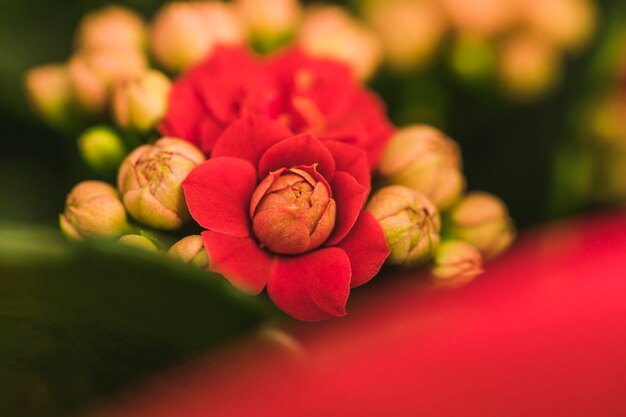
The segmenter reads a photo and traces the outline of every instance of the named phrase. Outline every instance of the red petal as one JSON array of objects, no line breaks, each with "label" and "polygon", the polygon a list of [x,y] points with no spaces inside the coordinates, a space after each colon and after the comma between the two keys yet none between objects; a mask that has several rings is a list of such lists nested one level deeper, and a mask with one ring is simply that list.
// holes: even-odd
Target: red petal
[{"label": "red petal", "polygon": [[188,82],[182,81],[174,84],[169,95],[169,106],[166,114],[163,120],[159,126],[159,131],[164,135],[184,139],[193,143],[197,146],[200,146],[200,136],[199,127],[202,121],[206,116],[206,109],[202,104],[194,90],[192,85]]},{"label": "red petal", "polygon": [[250,161],[256,167],[260,158],[268,149],[283,139],[292,136],[291,132],[283,125],[273,121],[266,117],[258,116],[247,116],[240,119],[225,130],[215,145],[213,152],[213,157],[228,156],[233,156]]},{"label": "red petal", "polygon": [[330,185],[333,193],[333,197],[337,205],[337,212],[335,226],[333,232],[326,243],[326,246],[331,246],[340,242],[350,231],[354,225],[360,213],[367,198],[368,190],[357,182],[352,176],[344,172],[337,172]]},{"label": "red petal", "polygon": [[187,177],[183,183],[183,187],[187,204],[192,217],[204,228],[229,235],[240,237],[245,237],[249,235],[249,217],[248,208],[251,196],[256,186],[256,173],[254,167],[247,161],[237,158],[225,157],[211,159],[195,168]]},{"label": "red petal", "polygon": [[336,248],[324,248],[301,256],[283,257],[276,257],[273,262],[267,286],[268,293],[273,302],[284,311],[297,319],[309,321],[316,321],[346,315],[345,306],[349,295],[351,270],[349,258],[343,250]]},{"label": "red petal", "polygon": [[210,270],[221,274],[236,287],[245,292],[256,295],[262,291],[268,279],[272,260],[271,256],[265,251],[258,247],[257,243],[250,237],[235,237],[212,231],[206,231],[201,234],[209,256]]},{"label": "red petal", "polygon": [[374,277],[379,271],[382,265],[390,253],[383,230],[376,219],[368,212],[363,212],[351,231],[346,237],[338,246],[347,253],[351,263],[352,273],[351,287],[353,288],[364,284]]},{"label": "red petal", "polygon": [[346,172],[354,177],[358,183],[369,190],[371,186],[370,168],[369,167],[367,155],[364,151],[354,146],[348,144],[330,140],[324,141],[324,145],[328,148],[333,155],[336,163],[336,167],[337,171],[342,171]]},{"label": "red petal", "polygon": [[285,167],[289,168],[302,165],[309,165],[318,164],[317,171],[330,181],[333,177],[335,173],[335,161],[330,151],[316,138],[307,134],[302,134],[281,141],[268,149],[261,158],[258,166],[259,177],[263,178],[271,172]]}]

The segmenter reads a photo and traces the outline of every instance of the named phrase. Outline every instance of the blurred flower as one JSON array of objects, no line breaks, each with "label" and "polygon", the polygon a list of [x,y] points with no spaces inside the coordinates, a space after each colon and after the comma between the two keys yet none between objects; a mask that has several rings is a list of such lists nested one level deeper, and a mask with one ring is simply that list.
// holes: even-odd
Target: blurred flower
[{"label": "blurred flower", "polygon": [[125,206],[132,217],[143,224],[157,229],[172,230],[180,228],[189,217],[181,184],[191,170],[204,161],[204,157],[200,151],[188,142],[170,138],[159,139],[154,145],[144,145],[134,150],[123,162],[118,173],[118,187],[122,195]]},{"label": "blurred flower", "polygon": [[450,214],[452,225],[451,233],[454,237],[467,242],[479,250],[485,259],[490,259],[504,252],[514,240],[515,231],[506,206],[497,196],[484,192],[474,192],[468,194],[459,204],[454,207]]},{"label": "blurred flower", "polygon": [[443,4],[453,24],[458,32],[486,37],[490,37],[501,32],[510,26],[518,16],[518,7],[520,0],[444,0]]},{"label": "blurred flower", "polygon": [[59,216],[60,226],[65,235],[73,239],[94,238],[116,238],[125,232],[129,227],[124,207],[116,190],[107,183],[96,181],[85,181],[76,185],[71,191],[66,200],[64,213]]},{"label": "blurred flower", "polygon": [[363,12],[366,20],[373,25],[381,39],[390,65],[394,68],[402,71],[424,66],[434,55],[448,28],[448,23],[438,1],[434,0],[371,0],[364,3]]},{"label": "blurred flower", "polygon": [[177,72],[187,69],[208,57],[216,45],[223,44],[243,44],[245,36],[243,26],[233,6],[219,1],[198,1],[194,2],[174,2],[164,5],[155,17],[151,31],[151,48],[159,64],[169,71]]},{"label": "blurred flower", "polygon": [[68,117],[68,111],[72,106],[72,94],[67,67],[59,64],[51,64],[34,68],[28,71],[26,75],[25,82],[26,91],[30,103],[33,108],[43,119],[49,123],[57,125],[66,122]]},{"label": "blurred flower", "polygon": [[406,187],[397,185],[393,185],[378,190],[371,199],[366,208],[379,222],[385,234],[391,253],[387,261],[392,264],[396,264],[408,266],[414,266],[422,264],[433,258],[440,241],[440,219],[437,209],[425,196]]},{"label": "blurred flower", "polygon": [[158,251],[156,244],[151,240],[145,236],[136,234],[128,234],[120,237],[118,240],[122,244],[144,250],[154,252]]},{"label": "blurred flower", "polygon": [[470,281],[483,272],[482,265],[482,258],[480,252],[470,244],[463,241],[455,240],[442,242],[437,251],[435,258],[435,263],[431,271],[436,284],[447,286],[456,286],[464,284]]},{"label": "blurred flower", "polygon": [[116,48],[120,49],[135,48],[140,50],[144,48],[146,41],[146,27],[142,18],[135,12],[125,7],[114,5],[110,5],[89,13],[83,17],[76,35],[75,44],[80,49],[111,49]]},{"label": "blurred flower", "polygon": [[118,84],[114,91],[113,100],[113,114],[116,122],[120,127],[129,128],[141,132],[147,132],[153,129],[160,121],[167,111],[168,105],[168,97],[171,86],[169,78],[159,71],[147,70],[137,77],[126,80]]},{"label": "blurred flower", "polygon": [[462,171],[460,152],[457,144],[439,131],[426,125],[413,125],[399,130],[386,147],[378,165],[379,172],[385,179],[395,184],[403,185],[423,194],[441,210],[447,209],[458,200],[465,186],[465,181]]},{"label": "blurred flower", "polygon": [[199,235],[192,235],[184,238],[175,243],[168,251],[168,256],[196,266],[205,269],[209,267],[209,260],[208,255],[204,247],[204,243],[202,237]]},{"label": "blurred flower", "polygon": [[382,49],[380,41],[373,30],[349,15],[345,10],[337,6],[314,7],[307,13],[299,30],[298,41],[306,51],[315,56],[335,59],[350,66],[359,79],[368,79],[377,68],[382,58]]},{"label": "blurred flower", "polygon": [[258,45],[263,50],[271,50],[280,45],[292,36],[300,20],[302,11],[298,0],[235,0],[235,5],[246,27],[246,29],[254,44]]},{"label": "blurred flower", "polygon": [[483,83],[492,79],[496,63],[495,51],[492,44],[483,38],[469,35],[460,35],[455,39],[451,49],[450,64],[454,72],[460,79],[469,83]]},{"label": "blurred flower", "polygon": [[81,155],[86,164],[95,171],[104,175],[115,172],[126,155],[126,148],[122,139],[114,130],[107,126],[96,126],[85,131],[78,140],[78,147]]},{"label": "blurred flower", "polygon": [[139,50],[127,48],[114,48],[112,49],[97,49],[83,50],[77,53],[69,62],[69,75],[75,98],[82,109],[87,113],[99,115],[105,112],[110,99],[110,95],[115,84],[126,79],[135,77],[142,73],[147,66],[147,59]]}]

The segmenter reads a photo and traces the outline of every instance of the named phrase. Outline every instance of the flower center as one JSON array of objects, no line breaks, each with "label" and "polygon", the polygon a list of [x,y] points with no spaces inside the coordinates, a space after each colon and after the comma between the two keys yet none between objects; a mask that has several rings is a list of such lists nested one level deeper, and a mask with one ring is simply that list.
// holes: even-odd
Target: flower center
[{"label": "flower center", "polygon": [[315,166],[302,166],[288,169],[284,168],[270,173],[257,187],[251,199],[250,212],[254,234],[263,246],[276,253],[283,254],[299,254],[319,247],[328,239],[335,225],[336,211],[336,205],[327,182],[323,178],[316,170]]}]

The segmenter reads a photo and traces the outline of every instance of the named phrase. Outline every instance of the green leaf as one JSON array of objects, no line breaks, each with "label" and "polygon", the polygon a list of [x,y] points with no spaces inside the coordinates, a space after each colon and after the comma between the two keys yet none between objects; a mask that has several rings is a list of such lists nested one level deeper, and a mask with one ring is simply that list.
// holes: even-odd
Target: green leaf
[{"label": "green leaf", "polygon": [[155,371],[253,330],[271,313],[264,300],[243,295],[218,276],[168,259],[162,255],[145,252],[111,242],[70,243],[55,231],[0,223],[0,393],[0,416],[59,416],[71,414]]}]

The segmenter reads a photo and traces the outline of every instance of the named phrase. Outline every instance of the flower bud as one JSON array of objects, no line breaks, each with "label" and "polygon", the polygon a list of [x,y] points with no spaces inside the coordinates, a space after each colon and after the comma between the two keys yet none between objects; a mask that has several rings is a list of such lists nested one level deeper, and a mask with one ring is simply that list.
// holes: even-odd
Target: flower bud
[{"label": "flower bud", "polygon": [[489,41],[480,37],[468,36],[458,36],[455,40],[451,50],[450,65],[457,76],[462,80],[471,84],[482,84],[480,83],[491,81],[495,68],[495,53],[494,49]]},{"label": "flower bud", "polygon": [[175,243],[168,251],[168,256],[199,267],[203,269],[208,268],[209,262],[209,258],[206,250],[205,249],[203,240],[200,235],[192,235],[184,238]]},{"label": "flower bud", "polygon": [[67,197],[64,213],[60,215],[60,227],[64,234],[72,239],[97,238],[116,238],[125,232],[129,227],[127,221],[126,212],[117,192],[113,187],[106,183],[97,181],[84,181],[75,186]]},{"label": "flower bud", "polygon": [[115,172],[126,155],[126,148],[122,139],[115,131],[107,126],[96,126],[86,131],[78,140],[79,151],[85,163],[95,171],[104,175]]},{"label": "flower bud", "polygon": [[301,8],[298,0],[236,0],[235,4],[249,34],[252,38],[253,42],[259,45],[264,50],[271,50],[273,46],[279,45],[287,39],[294,31],[301,17]]},{"label": "flower bud", "polygon": [[119,238],[118,241],[123,244],[129,246],[148,251],[153,252],[159,251],[156,244],[151,240],[145,236],[136,234],[128,234]]},{"label": "flower bud", "polygon": [[147,65],[145,56],[139,50],[127,48],[115,48],[111,49],[100,49],[84,50],[75,55],[69,63],[69,70],[70,80],[75,98],[82,109],[88,113],[98,115],[104,113],[110,98],[113,86],[117,83],[128,78],[136,77],[143,72]]},{"label": "flower bud", "polygon": [[181,184],[191,170],[204,161],[204,155],[189,142],[171,138],[164,138],[159,140],[153,145],[145,145],[136,149],[123,161],[118,173],[118,187],[122,195],[124,204],[132,217],[143,224],[154,228],[166,230],[174,230],[180,228],[190,217],[187,209]]},{"label": "flower bud", "polygon": [[319,247],[327,240],[334,228],[336,217],[336,204],[332,197],[329,185],[317,172],[314,167],[297,167],[289,169],[285,168],[272,172],[258,185],[251,198],[250,211],[254,233],[260,243],[275,253],[284,254],[299,254]]},{"label": "flower bud", "polygon": [[414,266],[424,263],[432,258],[439,244],[440,238],[440,218],[436,208],[425,196],[406,187],[397,185],[392,185],[381,189],[372,197],[366,208],[379,222],[385,234],[391,253],[388,259],[388,263],[409,266]]},{"label": "flower bud", "polygon": [[349,65],[359,79],[368,79],[377,68],[382,58],[382,47],[380,41],[373,30],[357,21],[341,8],[336,6],[328,6],[314,9],[307,14],[300,29],[298,40],[305,50],[315,56],[334,59]]},{"label": "flower bud", "polygon": [[143,49],[146,39],[146,27],[141,17],[133,11],[124,7],[111,5],[89,13],[83,18],[77,31],[75,40],[76,46],[80,49],[94,49],[132,48]]},{"label": "flower bud", "polygon": [[151,44],[152,50],[158,62],[169,71],[176,72],[182,71],[199,62],[208,56],[217,44],[240,44],[244,42],[244,35],[243,26],[232,5],[216,1],[200,1],[198,2],[175,2],[166,4],[158,13],[154,21],[151,31]]},{"label": "flower bud", "polygon": [[435,283],[446,286],[456,286],[464,284],[470,281],[475,277],[483,272],[482,265],[482,258],[479,251],[468,243],[456,240],[442,242],[435,256],[435,262],[431,272],[432,272]]},{"label": "flower bud", "polygon": [[59,124],[64,122],[68,117],[68,111],[72,105],[72,94],[67,67],[65,65],[54,64],[37,67],[32,69],[27,73],[25,81],[26,91],[30,102],[35,112],[41,116],[47,122],[53,124]]},{"label": "flower bud", "polygon": [[451,20],[457,31],[485,37],[490,37],[499,33],[508,28],[514,22],[518,15],[518,0],[444,0],[443,4]]},{"label": "flower bud", "polygon": [[380,174],[392,183],[406,186],[423,194],[441,210],[449,208],[460,196],[465,186],[465,180],[462,172],[460,152],[456,143],[434,128],[424,125],[413,125],[398,131],[386,147],[378,166]]},{"label": "flower bud", "polygon": [[132,129],[139,132],[147,132],[153,129],[166,113],[168,106],[168,97],[172,82],[163,73],[153,70],[148,70],[133,79],[128,79],[118,84],[113,94],[113,114],[116,122],[120,127]]},{"label": "flower bud", "polygon": [[511,245],[515,236],[515,231],[506,206],[499,198],[491,194],[483,192],[474,192],[469,194],[451,211],[450,216],[452,223],[452,234],[457,238],[467,242],[479,250],[485,259],[490,259],[500,254]]}]

